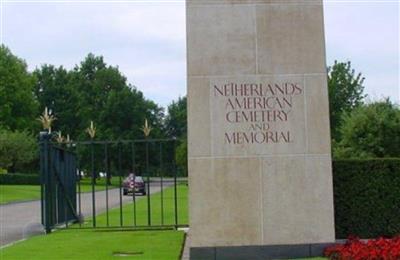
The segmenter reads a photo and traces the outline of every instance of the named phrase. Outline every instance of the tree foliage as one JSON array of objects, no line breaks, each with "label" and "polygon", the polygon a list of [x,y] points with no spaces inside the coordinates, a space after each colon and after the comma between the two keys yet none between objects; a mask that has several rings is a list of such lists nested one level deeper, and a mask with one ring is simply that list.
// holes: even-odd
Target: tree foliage
[{"label": "tree foliage", "polygon": [[[2,150],[2,161],[0,168],[6,168],[12,171],[20,165],[30,160],[31,151],[30,146],[32,138],[25,132],[25,128],[37,133],[39,129],[39,123],[36,119],[46,106],[56,119],[52,126],[52,131],[61,131],[63,135],[69,134],[73,140],[89,140],[86,130],[92,120],[96,128],[96,139],[108,140],[131,139],[144,139],[142,128],[146,118],[152,129],[150,138],[165,138],[164,109],[151,100],[145,98],[142,92],[128,83],[126,77],[119,71],[118,67],[108,65],[101,56],[90,54],[72,69],[45,64],[38,68],[32,73],[28,72],[25,62],[12,54],[5,46],[1,46],[0,53],[0,95],[1,101],[0,128],[12,130],[4,133],[0,149]],[[87,168],[90,156],[90,147],[78,149],[83,169]],[[24,136],[28,139],[24,142],[20,141]],[[20,157],[14,154],[20,150]],[[104,164],[100,159],[96,164]],[[111,158],[117,153],[110,153]],[[144,158],[136,158],[140,160]]]},{"label": "tree foliage", "polygon": [[[35,89],[41,108],[48,107],[57,119],[52,130],[61,131],[64,135],[69,134],[73,140],[89,140],[90,138],[85,130],[89,127],[92,120],[96,129],[95,139],[104,140],[143,139],[144,135],[141,129],[146,118],[151,126],[150,138],[160,138],[164,137],[163,126],[164,110],[152,101],[145,98],[142,92],[128,83],[126,78],[117,68],[106,64],[103,57],[90,54],[70,71],[61,67],[57,68],[50,65],[45,65],[35,71],[35,75],[39,79]],[[85,172],[90,172],[91,146],[79,146],[77,150],[80,166]],[[118,153],[118,148],[109,146],[109,161],[111,162],[109,166],[110,172],[115,172]],[[131,156],[122,156],[122,166],[125,173],[132,166]],[[103,147],[95,146],[95,158],[103,157]],[[95,169],[101,169],[104,165],[103,160],[95,160]],[[145,157],[136,156],[137,164],[141,164]],[[132,152],[124,147],[124,154]]]},{"label": "tree foliage", "polygon": [[2,129],[0,132],[0,168],[7,169],[8,172],[12,172],[25,171],[25,167],[33,162],[37,157],[37,149],[38,151],[37,143],[34,137],[30,134],[25,131],[23,132],[6,130]]},{"label": "tree foliage", "polygon": [[107,98],[104,108],[99,115],[99,119],[102,138],[105,139],[141,139],[144,137],[141,128],[143,125],[146,118],[147,118],[153,129],[150,134],[153,138],[162,137],[162,126],[163,110],[153,102],[145,99],[142,93],[135,88],[126,88],[120,91],[112,91]]},{"label": "tree foliage", "polygon": [[177,100],[172,102],[168,107],[168,114],[165,121],[165,128],[167,136],[171,138],[176,138],[180,140],[180,143],[176,149],[175,155],[175,159],[178,166],[186,175],[187,173],[187,97],[182,97]]},{"label": "tree foliage", "polygon": [[166,117],[165,123],[166,133],[169,137],[181,138],[186,136],[187,134],[187,99],[186,97],[182,97],[177,100],[178,101],[173,101],[168,107],[168,113]]},{"label": "tree foliage", "polygon": [[342,139],[338,146],[334,151],[335,157],[399,157],[400,153],[400,108],[388,99],[372,103],[358,107],[350,113],[343,114],[343,122],[340,131]]},{"label": "tree foliage", "polygon": [[1,127],[13,130],[33,130],[37,124],[35,123],[34,119],[37,114],[38,106],[33,94],[33,88],[36,81],[35,77],[28,72],[26,63],[11,53],[11,52],[5,45],[0,45],[0,125]]},{"label": "tree foliage", "polygon": [[89,54],[83,61],[72,70],[68,71],[62,67],[56,68],[50,65],[44,65],[38,69],[34,73],[38,79],[35,89],[41,108],[48,107],[57,118],[53,129],[59,130],[75,139],[88,140],[85,130],[92,120],[96,126],[96,138],[107,139],[121,139],[125,138],[136,139],[143,138],[143,134],[140,129],[146,117],[153,127],[152,137],[162,137],[162,127],[163,109],[153,102],[144,98],[142,93],[129,84],[117,67],[107,65],[102,57]]},{"label": "tree foliage", "polygon": [[335,61],[333,66],[328,67],[328,86],[329,96],[330,114],[331,132],[333,141],[338,142],[340,141],[341,137],[339,129],[340,129],[342,122],[342,116],[344,113],[348,113],[362,104],[366,95],[363,94],[364,86],[363,88],[364,77],[362,77],[361,73],[356,74],[354,69],[352,69],[350,62],[339,62]]},{"label": "tree foliage", "polygon": [[187,153],[187,138],[185,138],[181,140],[181,142],[176,149],[175,156],[176,163],[179,168],[185,173],[183,174],[187,176],[187,166],[188,162]]},{"label": "tree foliage", "polygon": [[34,70],[34,74],[38,80],[35,86],[35,94],[39,102],[41,111],[48,107],[51,111],[57,117],[53,124],[52,128],[72,135],[76,135],[79,128],[79,124],[80,120],[78,111],[80,106],[80,100],[79,93],[71,84],[71,75],[67,70],[62,67],[57,68],[51,65],[46,64],[39,69]]}]

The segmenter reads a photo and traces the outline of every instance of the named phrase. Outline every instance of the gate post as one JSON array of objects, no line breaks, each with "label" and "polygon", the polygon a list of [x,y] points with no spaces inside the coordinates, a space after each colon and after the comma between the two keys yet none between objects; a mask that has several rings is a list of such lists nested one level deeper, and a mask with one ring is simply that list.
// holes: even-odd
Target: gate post
[{"label": "gate post", "polygon": [[52,211],[51,198],[51,184],[50,169],[49,142],[51,138],[51,134],[46,131],[40,133],[39,139],[40,147],[40,168],[41,174],[40,178],[41,184],[41,202],[42,224],[44,227],[47,234],[51,232]]}]

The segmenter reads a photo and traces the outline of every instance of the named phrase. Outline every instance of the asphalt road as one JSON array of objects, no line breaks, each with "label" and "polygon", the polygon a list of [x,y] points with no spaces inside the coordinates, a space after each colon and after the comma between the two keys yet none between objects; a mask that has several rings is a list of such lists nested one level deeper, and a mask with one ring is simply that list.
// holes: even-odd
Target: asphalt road
[{"label": "asphalt road", "polygon": [[[41,224],[40,201],[32,201],[28,202],[23,202],[4,205],[0,205],[0,246],[2,246],[25,238],[32,234],[42,232],[43,229]],[[81,206],[83,217],[92,217],[92,193],[81,193]],[[106,211],[106,191],[99,191],[95,193],[96,203],[96,215]],[[109,193],[109,208],[118,207],[119,205],[119,189],[113,189],[108,191]],[[159,183],[152,183],[150,188],[151,194],[158,192],[161,190]],[[123,196],[123,203],[129,202],[132,203],[132,196]],[[137,196],[136,199],[139,200],[144,198],[147,196]],[[164,188],[172,185],[168,183],[164,183]]]}]

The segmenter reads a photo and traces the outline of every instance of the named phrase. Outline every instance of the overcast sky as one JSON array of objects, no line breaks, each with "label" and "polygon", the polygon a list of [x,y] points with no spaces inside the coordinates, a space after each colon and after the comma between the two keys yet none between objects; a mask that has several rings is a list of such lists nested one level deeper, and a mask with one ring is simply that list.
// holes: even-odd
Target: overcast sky
[{"label": "overcast sky", "polygon": [[[132,0],[113,2],[79,2],[72,0],[63,2],[26,0],[1,0],[1,41],[11,49],[14,54],[26,60],[30,70],[45,63],[71,68],[78,63],[90,52],[103,56],[108,64],[118,65],[123,74],[127,76],[129,82],[144,92],[145,96],[164,106],[186,93],[185,5],[183,0],[172,0],[142,1]],[[336,0],[325,0],[325,31],[328,66],[336,59],[342,61],[350,60],[356,70],[362,72],[366,79],[365,84],[366,92],[372,100],[388,96],[394,101],[400,103],[399,52],[399,21],[400,0],[379,0],[375,1],[361,0],[344,1]]]}]

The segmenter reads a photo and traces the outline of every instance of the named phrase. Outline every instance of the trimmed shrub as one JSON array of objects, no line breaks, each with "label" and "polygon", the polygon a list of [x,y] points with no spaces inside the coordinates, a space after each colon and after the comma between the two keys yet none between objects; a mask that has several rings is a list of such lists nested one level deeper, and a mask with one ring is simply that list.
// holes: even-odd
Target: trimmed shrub
[{"label": "trimmed shrub", "polygon": [[335,216],[336,238],[346,238],[350,235],[355,235],[364,238],[371,238],[383,236],[391,237],[400,234],[400,159],[367,159],[335,160],[333,163],[333,181],[335,205]]},{"label": "trimmed shrub", "polygon": [[0,177],[0,184],[3,185],[39,185],[40,183],[39,175],[14,173],[12,174],[1,174]]}]

